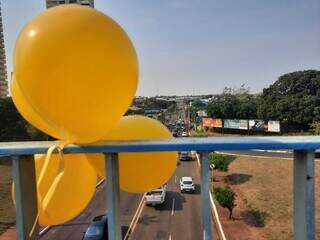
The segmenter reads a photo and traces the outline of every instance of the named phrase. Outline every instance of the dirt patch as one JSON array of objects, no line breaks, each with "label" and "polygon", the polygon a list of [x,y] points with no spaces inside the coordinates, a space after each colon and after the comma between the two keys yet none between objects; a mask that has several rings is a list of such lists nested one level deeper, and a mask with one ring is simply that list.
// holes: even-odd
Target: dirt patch
[{"label": "dirt patch", "polygon": [[[228,185],[237,193],[237,205],[235,209],[235,217],[240,223],[234,227],[245,229],[244,234],[248,234],[245,239],[267,239],[276,240],[293,239],[293,233],[293,161],[277,159],[267,159],[251,157],[238,157],[230,164],[228,173],[215,173],[217,182],[213,183],[222,186]],[[320,203],[320,197],[319,190],[320,177],[316,175],[316,208]],[[232,226],[230,230],[228,225],[236,225],[229,221],[224,220],[223,223],[227,233],[231,230],[230,236],[234,231]],[[320,168],[320,163],[316,161],[316,174]],[[317,213],[316,225],[320,224],[320,217]],[[232,234],[228,239],[240,239]],[[320,239],[320,228],[317,231],[317,239]],[[227,210],[219,208],[223,216]],[[253,236],[258,233],[259,237]]]},{"label": "dirt patch", "polygon": [[7,229],[12,226],[15,225],[15,210],[12,202],[11,195],[12,172],[12,167],[8,164],[4,165],[0,165],[0,235]]},{"label": "dirt patch", "polygon": [[248,211],[246,206],[242,199],[238,195],[238,193],[232,185],[227,184],[228,180],[226,180],[228,173],[216,173],[216,181],[212,183],[216,186],[222,186],[224,187],[228,185],[234,190],[237,195],[236,198],[236,206],[233,211],[233,219],[229,219],[229,212],[227,209],[223,208],[216,203],[218,209],[220,220],[222,224],[225,235],[228,240],[251,240],[249,239],[256,240],[256,239],[263,240],[267,240],[267,237],[261,229],[261,228],[257,227],[257,222],[254,218],[252,214]]}]

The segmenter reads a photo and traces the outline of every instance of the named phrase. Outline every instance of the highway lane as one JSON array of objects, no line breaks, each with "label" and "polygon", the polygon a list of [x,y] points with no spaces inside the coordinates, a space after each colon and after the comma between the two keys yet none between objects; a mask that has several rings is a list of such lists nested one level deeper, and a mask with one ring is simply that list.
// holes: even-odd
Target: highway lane
[{"label": "highway lane", "polygon": [[[106,212],[106,188],[105,184],[103,184],[97,188],[95,196],[87,207],[78,217],[71,221],[65,224],[57,226],[53,226],[48,232],[41,237],[41,240],[66,240],[68,239],[73,240],[78,240],[82,239],[84,233],[93,218]],[[132,194],[124,192],[121,192],[120,197],[120,205],[121,209],[120,212],[121,216],[120,216],[122,228],[122,232],[123,236],[127,230],[132,220],[134,214],[142,197],[142,194]]]},{"label": "highway lane", "polygon": [[[144,207],[140,216],[136,227],[131,237],[132,240],[145,239],[164,240],[162,239],[169,240],[182,239],[187,240],[202,239],[201,214],[200,176],[199,170],[196,161],[184,161],[177,167],[176,171],[168,183],[168,190],[165,205],[160,207]],[[192,176],[196,185],[196,193],[180,193],[179,181],[182,176]]]}]

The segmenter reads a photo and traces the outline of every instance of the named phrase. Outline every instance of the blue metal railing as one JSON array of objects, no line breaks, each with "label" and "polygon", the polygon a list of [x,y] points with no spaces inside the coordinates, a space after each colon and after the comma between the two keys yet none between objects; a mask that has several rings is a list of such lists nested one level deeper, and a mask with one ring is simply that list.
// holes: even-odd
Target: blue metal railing
[{"label": "blue metal railing", "polygon": [[[209,178],[208,155],[209,151],[222,150],[250,150],[254,149],[271,150],[277,150],[288,149],[294,151],[294,234],[295,240],[311,240],[315,239],[315,210],[314,187],[314,150],[320,148],[320,137],[298,137],[241,137],[191,138],[183,138],[164,141],[141,141],[119,142],[108,142],[86,145],[69,145],[64,148],[64,153],[110,153],[106,155],[107,186],[109,233],[109,239],[120,239],[119,210],[118,152],[125,152],[171,151],[196,151],[201,152],[201,174],[202,218],[204,234],[204,239],[212,239],[211,226],[210,204],[208,195],[209,189]],[[35,181],[33,154],[46,153],[48,148],[58,142],[12,142],[10,143],[0,143],[0,156],[12,156],[14,176],[14,180],[16,185],[16,207],[17,231],[19,239],[29,239],[28,235],[36,218],[37,211]],[[38,239],[37,230],[31,239]],[[25,179],[28,179],[27,184]]]}]

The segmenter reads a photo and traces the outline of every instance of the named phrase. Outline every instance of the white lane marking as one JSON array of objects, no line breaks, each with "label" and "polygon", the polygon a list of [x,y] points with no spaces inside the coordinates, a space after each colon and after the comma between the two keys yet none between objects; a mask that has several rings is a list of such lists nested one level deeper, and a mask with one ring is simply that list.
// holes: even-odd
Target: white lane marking
[{"label": "white lane marking", "polygon": [[175,198],[173,198],[172,208],[171,215],[174,215],[174,210],[175,202]]},{"label": "white lane marking", "polygon": [[128,229],[124,238],[124,240],[130,239],[129,238],[129,237],[133,232],[137,224],[138,220],[139,219],[143,209],[145,205],[144,204],[145,198],[145,194],[144,194],[141,199],[141,200],[133,217]]},{"label": "white lane marking", "polygon": [[269,152],[273,153],[271,152],[278,153],[292,153],[292,151],[288,150],[264,150],[258,149],[254,149],[251,151],[264,152]]},{"label": "white lane marking", "polygon": [[293,158],[280,157],[268,156],[259,156],[255,155],[239,154],[233,153],[223,152],[217,151],[216,153],[227,155],[238,156],[248,157],[263,158],[268,159],[272,158],[277,159],[289,160],[293,160]]},{"label": "white lane marking", "polygon": [[197,161],[197,162],[199,169],[201,165],[200,162],[199,157],[196,151],[191,151],[194,156],[195,154]]},{"label": "white lane marking", "polygon": [[[217,151],[216,153],[227,155],[239,156],[248,157],[260,158],[269,159],[273,159],[271,158],[275,159],[288,160],[293,160],[293,158],[280,157],[270,156],[261,156],[253,155],[239,154],[233,153],[223,152]],[[319,160],[320,162],[320,159],[315,159],[314,161],[318,162]]]},{"label": "white lane marking", "polygon": [[40,231],[39,234],[40,237],[44,235],[47,231],[49,231],[52,226],[48,225],[50,226],[47,226]]},{"label": "white lane marking", "polygon": [[220,222],[218,213],[217,209],[213,200],[212,194],[209,191],[209,193],[211,204],[212,209],[214,214],[212,215],[215,217],[217,225],[218,225],[218,227],[222,240],[226,240],[226,238],[224,232],[222,228],[221,222]]},{"label": "white lane marking", "polygon": [[171,233],[169,236],[169,240],[173,239],[171,237]]}]

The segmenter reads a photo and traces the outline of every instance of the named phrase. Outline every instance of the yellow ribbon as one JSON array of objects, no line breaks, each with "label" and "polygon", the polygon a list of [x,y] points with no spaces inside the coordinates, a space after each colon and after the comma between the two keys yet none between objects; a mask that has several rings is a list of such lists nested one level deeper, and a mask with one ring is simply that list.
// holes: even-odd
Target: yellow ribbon
[{"label": "yellow ribbon", "polygon": [[[46,213],[47,208],[53,196],[58,184],[63,176],[64,174],[64,159],[63,150],[65,146],[69,144],[68,142],[63,142],[59,144],[51,146],[48,150],[46,156],[45,160],[40,172],[38,181],[37,182],[37,193],[38,199],[41,204],[40,208],[41,208],[42,211]],[[50,161],[52,154],[55,150],[57,150],[59,154],[60,158],[59,159],[59,166],[55,175],[56,175],[48,190],[44,193],[42,198],[42,196],[39,189],[41,189],[43,182],[44,184],[45,175],[47,171],[50,167]],[[38,211],[35,221],[31,230],[29,234],[30,239],[31,238],[33,234],[38,221],[39,215],[39,208]]]}]

